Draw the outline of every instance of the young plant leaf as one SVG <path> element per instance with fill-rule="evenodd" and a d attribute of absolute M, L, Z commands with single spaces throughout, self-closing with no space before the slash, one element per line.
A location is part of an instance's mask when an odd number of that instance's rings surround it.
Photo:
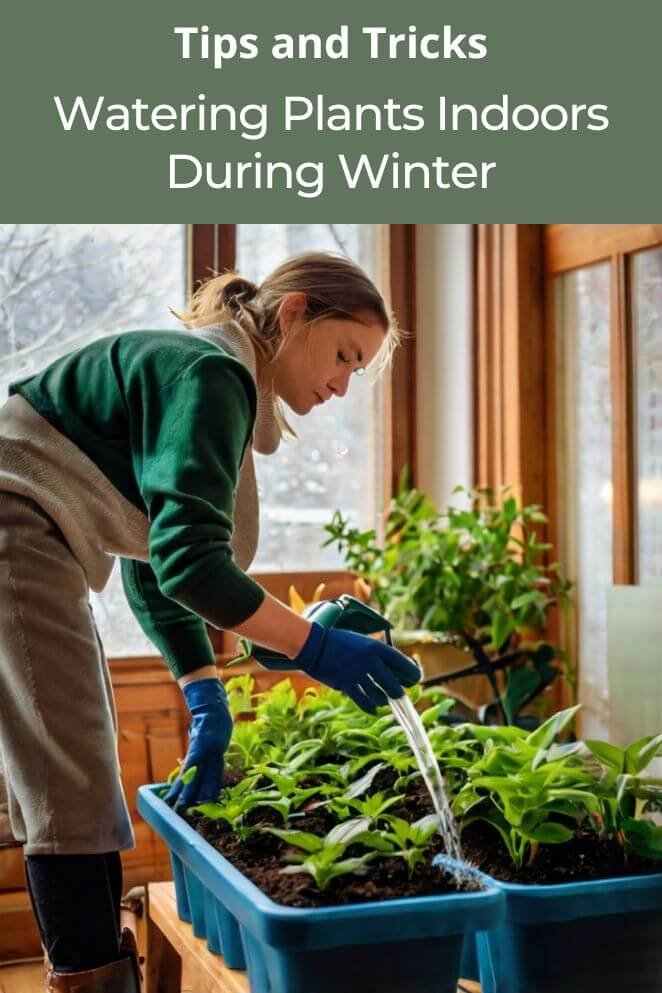
<path fill-rule="evenodd" d="M 529 745 L 535 748 L 548 748 L 552 743 L 558 734 L 571 722 L 582 705 L 577 705 L 559 712 L 550 718 L 534 731 L 529 734 L 526 740 Z"/>
<path fill-rule="evenodd" d="M 369 830 L 370 826 L 370 818 L 366 817 L 361 817 L 348 820 L 336 825 L 326 836 L 325 843 L 334 845 L 336 844 L 349 845 L 355 837 Z"/>

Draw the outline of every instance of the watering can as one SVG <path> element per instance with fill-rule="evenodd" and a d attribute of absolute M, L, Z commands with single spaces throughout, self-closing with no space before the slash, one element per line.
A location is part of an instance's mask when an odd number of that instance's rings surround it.
<path fill-rule="evenodd" d="M 337 628 L 364 635 L 369 635 L 383 632 L 387 643 L 392 644 L 391 634 L 392 624 L 376 611 L 351 595 L 345 594 L 337 598 L 319 601 L 308 605 L 304 610 L 303 614 L 307 619 L 319 624 L 326 629 Z M 240 644 L 244 654 L 239 659 L 233 660 L 231 664 L 251 657 L 266 669 L 273 670 L 292 670 L 292 660 L 285 655 L 255 644 L 242 637 Z"/>

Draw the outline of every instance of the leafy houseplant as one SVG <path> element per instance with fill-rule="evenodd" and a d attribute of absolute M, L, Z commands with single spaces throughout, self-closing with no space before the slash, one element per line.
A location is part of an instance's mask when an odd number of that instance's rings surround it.
<path fill-rule="evenodd" d="M 651 816 L 662 806 L 661 780 L 642 776 L 648 765 L 662 753 L 662 734 L 644 737 L 621 749 L 607 742 L 591 740 L 560 744 L 555 739 L 573 719 L 578 706 L 555 714 L 531 733 L 518 728 L 473 728 L 472 734 L 481 742 L 482 754 L 465 766 L 463 783 L 455 797 L 453 807 L 464 831 L 475 821 L 482 821 L 492 826 L 499 835 L 516 867 L 534 863 L 541 844 L 558 845 L 569 841 L 580 831 L 591 833 L 598 839 L 616 842 L 623 848 L 626 859 L 633 854 L 662 863 L 662 827 L 657 826 Z"/>
<path fill-rule="evenodd" d="M 542 638 L 551 607 L 568 605 L 571 583 L 564 578 L 559 564 L 543 562 L 550 545 L 539 540 L 536 528 L 548 521 L 538 505 L 522 507 L 505 491 L 497 504 L 493 490 L 454 490 L 467 494 L 468 508 L 447 507 L 441 514 L 425 495 L 407 487 L 404 477 L 399 491 L 388 507 L 383 542 L 378 541 L 374 530 L 361 531 L 352 527 L 339 510 L 325 529 L 330 536 L 324 545 L 336 543 L 350 570 L 369 584 L 375 607 L 391 621 L 400 634 L 399 644 L 425 633 L 461 647 L 474 661 L 461 674 L 480 673 L 489 681 L 494 701 L 481 714 L 485 722 L 523 723 L 528 720 L 519 713 L 555 680 L 566 657 L 561 649 Z M 506 689 L 501 693 L 495 673 L 507 671 Z M 426 682 L 449 682 L 458 675 L 434 677 Z"/>

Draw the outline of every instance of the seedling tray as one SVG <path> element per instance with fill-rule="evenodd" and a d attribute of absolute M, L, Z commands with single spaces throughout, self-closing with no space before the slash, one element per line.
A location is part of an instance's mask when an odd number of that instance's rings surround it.
<path fill-rule="evenodd" d="M 524 885 L 493 881 L 506 897 L 506 918 L 497 929 L 476 936 L 482 993 L 565 993 L 571 989 L 591 993 L 660 993 L 662 985 L 662 874 L 550 885 Z"/>
<path fill-rule="evenodd" d="M 158 797 L 163 784 L 139 787 L 138 812 L 169 846 L 179 917 L 192 924 L 194 935 L 206 940 L 210 951 L 222 955 L 228 968 L 247 969 L 251 993 L 366 993 L 455 993 L 465 933 L 496 928 L 504 911 L 504 893 L 487 877 L 482 877 L 485 887 L 482 892 L 447 894 L 316 909 L 287 908 L 272 901 Z"/>

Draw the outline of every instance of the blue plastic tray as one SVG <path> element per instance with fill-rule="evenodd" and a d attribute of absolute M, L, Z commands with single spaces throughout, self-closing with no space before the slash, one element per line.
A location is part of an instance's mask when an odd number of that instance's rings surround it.
<path fill-rule="evenodd" d="M 411 898 L 330 908 L 304 909 L 287 908 L 272 901 L 157 796 L 162 784 L 138 788 L 138 809 L 141 816 L 169 845 L 179 916 L 192 924 L 194 935 L 206 939 L 210 951 L 223 955 L 227 967 L 247 970 L 252 993 L 455 993 L 465 932 L 494 928 L 503 917 L 504 894 L 485 876 L 483 892 Z"/>
<path fill-rule="evenodd" d="M 506 919 L 497 929 L 476 936 L 482 993 L 566 993 L 570 990 L 594 993 L 660 993 L 662 986 L 662 873 L 649 876 L 629 877 L 574 883 L 530 886 L 493 881 L 506 897 Z"/>

